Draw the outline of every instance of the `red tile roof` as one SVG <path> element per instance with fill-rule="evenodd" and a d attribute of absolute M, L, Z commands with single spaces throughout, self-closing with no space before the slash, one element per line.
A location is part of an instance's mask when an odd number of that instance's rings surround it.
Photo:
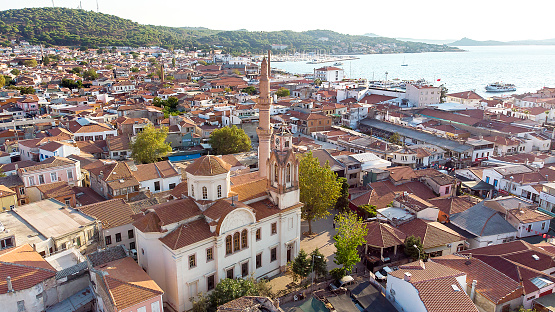
<path fill-rule="evenodd" d="M 0 251 L 0 294 L 5 294 L 8 292 L 7 279 L 8 275 L 11 279 L 14 291 L 19 291 L 30 288 L 48 279 L 55 277 L 57 271 L 28 244 L 20 246 Z"/>

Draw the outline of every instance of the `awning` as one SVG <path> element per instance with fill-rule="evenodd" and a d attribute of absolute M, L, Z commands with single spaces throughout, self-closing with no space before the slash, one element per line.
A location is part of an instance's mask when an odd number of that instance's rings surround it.
<path fill-rule="evenodd" d="M 478 191 L 490 191 L 495 189 L 496 188 L 492 185 L 483 181 L 480 181 L 479 183 L 472 187 L 471 186 L 471 190 Z"/>
<path fill-rule="evenodd" d="M 327 299 L 332 305 L 337 312 L 358 312 L 360 311 L 355 305 L 349 296 L 345 294 L 344 294 L 333 297 L 327 297 Z"/>

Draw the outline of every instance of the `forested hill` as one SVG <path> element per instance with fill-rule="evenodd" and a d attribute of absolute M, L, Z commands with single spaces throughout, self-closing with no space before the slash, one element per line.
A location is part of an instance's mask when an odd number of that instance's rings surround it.
<path fill-rule="evenodd" d="M 234 31 L 221 31 L 190 27 L 177 28 L 147 25 L 142 25 L 135 22 L 110 15 L 77 9 L 57 8 L 29 8 L 27 9 L 0 11 L 0 44 L 8 45 L 10 40 L 24 40 L 34 44 L 95 47 L 112 46 L 129 46 L 133 47 L 157 45 L 167 48 L 186 49 L 203 49 L 220 48 L 229 53 L 243 53 L 247 52 L 260 53 L 270 48 L 272 44 L 286 46 L 285 51 L 313 51 L 318 50 L 330 53 L 397 53 L 404 52 L 411 53 L 437 51 L 457 51 L 457 48 L 444 45 L 437 45 L 414 42 L 406 42 L 384 37 L 352 36 L 325 30 L 315 30 L 302 32 L 284 31 L 265 32 L 238 30 Z"/>

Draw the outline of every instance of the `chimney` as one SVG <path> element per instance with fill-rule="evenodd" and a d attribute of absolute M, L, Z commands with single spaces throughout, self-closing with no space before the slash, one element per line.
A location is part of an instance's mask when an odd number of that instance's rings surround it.
<path fill-rule="evenodd" d="M 103 171 L 100 171 L 99 176 L 100 179 L 103 179 L 104 175 L 103 176 Z"/>
<path fill-rule="evenodd" d="M 474 302 L 475 297 L 475 293 L 477 281 L 475 280 L 473 280 L 472 283 L 470 295 L 470 299 Z"/>
<path fill-rule="evenodd" d="M 15 164 L 15 170 L 16 172 L 19 168 L 18 169 L 18 164 Z"/>
<path fill-rule="evenodd" d="M 404 280 L 408 282 L 410 282 L 412 275 L 410 272 L 405 272 L 404 275 Z"/>
<path fill-rule="evenodd" d="M 8 293 L 14 292 L 14 290 L 12 284 L 11 277 L 9 276 L 8 275 L 6 279 L 7 281 Z"/>
<path fill-rule="evenodd" d="M 279 311 L 280 309 L 280 300 L 281 299 L 277 298 L 274 300 L 274 305 L 277 310 Z"/>

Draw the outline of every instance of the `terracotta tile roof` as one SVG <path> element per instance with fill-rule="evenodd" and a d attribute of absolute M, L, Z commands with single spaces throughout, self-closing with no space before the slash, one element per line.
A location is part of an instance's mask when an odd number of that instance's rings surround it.
<path fill-rule="evenodd" d="M 131 217 L 135 220 L 132 225 L 139 230 L 144 233 L 151 232 L 162 232 L 160 219 L 156 213 L 147 211 L 144 215 L 142 213 Z"/>
<path fill-rule="evenodd" d="M 258 180 L 240 185 L 231 187 L 231 191 L 237 193 L 239 201 L 244 201 L 260 197 L 267 195 L 267 188 L 268 182 L 266 178 L 259 178 Z"/>
<path fill-rule="evenodd" d="M 170 233 L 164 237 L 159 239 L 161 242 L 173 250 L 176 250 L 195 243 L 206 239 L 211 237 L 215 237 L 217 233 L 211 233 L 209 224 L 202 218 L 197 220 L 183 224 Z"/>
<path fill-rule="evenodd" d="M 462 212 L 477 204 L 480 201 L 476 198 L 471 196 L 465 195 L 467 196 L 462 196 L 443 198 L 434 198 L 428 199 L 429 202 L 440 209 L 443 212 L 449 215 Z"/>
<path fill-rule="evenodd" d="M 39 147 L 39 149 L 41 149 L 47 151 L 53 152 L 60 148 L 63 144 L 59 142 L 53 141 L 50 142 L 45 144 Z"/>
<path fill-rule="evenodd" d="M 15 291 L 19 291 L 30 288 L 38 284 L 47 279 L 55 277 L 57 271 L 28 244 L 0 251 L 0 294 L 6 294 L 8 290 L 6 277 L 11 276 L 12 286 Z"/>
<path fill-rule="evenodd" d="M 250 207 L 239 201 L 234 201 L 232 207 L 232 201 L 227 199 L 219 199 L 202 213 L 209 218 L 213 220 L 222 220 L 227 214 L 236 209 L 240 207 L 250 209 Z"/>
<path fill-rule="evenodd" d="M 179 199 L 183 197 L 184 196 L 188 196 L 188 186 L 187 181 L 182 181 L 182 182 L 175 186 L 175 188 L 170 191 L 170 194 L 176 198 Z"/>
<path fill-rule="evenodd" d="M 83 152 L 91 154 L 99 154 L 104 152 L 104 149 L 100 146 L 99 145 L 99 141 L 77 141 L 76 144 L 79 149 Z"/>
<path fill-rule="evenodd" d="M 159 204 L 149 209 L 150 213 L 146 213 L 144 217 L 138 219 L 134 224 L 134 225 L 142 231 L 145 229 L 145 231 L 159 231 L 160 226 L 167 225 L 192 218 L 201 214 L 202 212 L 194 201 L 194 200 L 189 197 L 182 199 L 174 200 Z M 153 213 L 156 216 L 152 216 Z M 145 218 L 148 219 L 141 220 Z"/>
<path fill-rule="evenodd" d="M 251 172 L 249 173 L 243 174 L 230 177 L 230 182 L 231 186 L 235 186 L 240 185 L 246 183 L 257 181 L 259 178 L 259 172 Z"/>
<path fill-rule="evenodd" d="M 443 312 L 447 311 L 452 312 L 477 312 L 479 311 L 470 299 L 464 290 L 460 289 L 461 287 L 455 277 L 448 277 L 435 280 L 424 281 L 412 285 L 418 290 L 418 293 L 428 312 Z M 455 291 L 451 285 L 456 285 L 459 289 L 459 291 Z"/>
<path fill-rule="evenodd" d="M 367 244 L 374 247 L 385 248 L 396 246 L 403 245 L 405 240 L 406 236 L 403 232 L 385 223 L 381 223 L 376 221 L 366 223 L 366 228 L 368 229 L 368 233 L 365 239 Z"/>
<path fill-rule="evenodd" d="M 106 286 L 113 304 L 118 312 L 134 306 L 156 297 L 160 297 L 164 292 L 133 259 L 129 257 L 125 258 L 109 262 L 96 268 L 97 269 L 109 273 L 102 276 L 103 281 Z"/>
<path fill-rule="evenodd" d="M 426 200 L 430 198 L 435 198 L 436 196 L 431 189 L 430 189 L 424 184 L 422 182 L 416 181 L 406 183 L 396 186 L 390 181 L 382 181 L 380 182 L 374 182 L 369 185 L 373 188 L 372 197 L 371 195 L 370 204 L 376 205 L 378 209 L 385 208 L 388 204 L 394 200 L 396 193 L 405 192 L 417 194 L 419 195 L 419 197 Z"/>
<path fill-rule="evenodd" d="M 394 271 L 388 274 L 401 279 L 405 278 L 403 273 L 408 272 L 412 274 L 411 281 L 410 279 L 411 284 L 419 283 L 419 282 L 431 280 L 438 279 L 446 277 L 454 277 L 464 275 L 464 273 L 458 270 L 450 268 L 440 264 L 428 261 L 423 263 L 422 260 L 414 262 L 399 266 L 399 270 Z"/>
<path fill-rule="evenodd" d="M 256 220 L 259 221 L 266 218 L 282 212 L 282 211 L 268 199 L 263 200 L 248 204 L 254 211 L 256 216 Z"/>
<path fill-rule="evenodd" d="M 55 198 L 65 196 L 70 196 L 75 195 L 75 193 L 72 188 L 72 187 L 69 186 L 67 182 L 63 181 L 59 182 L 52 183 L 48 184 L 38 185 L 35 187 L 48 198 Z"/>
<path fill-rule="evenodd" d="M 61 167 L 76 164 L 71 160 L 67 158 L 55 156 L 44 160 L 38 164 L 36 165 L 18 169 L 19 170 L 25 173 L 44 169 L 48 168 Z"/>
<path fill-rule="evenodd" d="M 137 170 L 132 172 L 136 179 L 141 182 L 154 179 L 167 178 L 177 176 L 180 174 L 177 171 L 172 165 L 170 161 L 161 161 L 161 162 L 137 165 Z"/>
<path fill-rule="evenodd" d="M 212 176 L 222 174 L 229 172 L 231 165 L 226 162 L 220 158 L 212 155 L 206 155 L 201 157 L 196 160 L 185 169 L 185 171 L 193 175 L 198 176 Z"/>
<path fill-rule="evenodd" d="M 396 182 L 402 181 L 405 180 L 409 180 L 416 179 L 417 177 L 413 169 L 407 166 L 400 166 L 396 167 L 393 167 L 384 169 L 390 172 L 390 179 Z"/>
<path fill-rule="evenodd" d="M 131 217 L 134 213 L 130 206 L 122 199 L 113 199 L 76 208 L 86 214 L 100 221 L 102 224 L 103 229 L 108 229 L 132 223 L 134 221 Z"/>
<path fill-rule="evenodd" d="M 522 223 L 529 223 L 541 221 L 547 221 L 552 219 L 552 217 L 546 214 L 534 209 L 524 208 L 520 208 L 522 209 L 513 209 L 508 211 L 508 213 L 514 217 Z"/>
<path fill-rule="evenodd" d="M 523 290 L 520 284 L 499 271 L 476 258 L 468 259 L 468 257 L 457 255 L 447 255 L 433 258 L 432 261 L 466 273 L 467 275 L 466 281 L 468 285 L 471 285 L 473 280 L 477 280 L 476 287 L 476 291 L 497 305 L 517 298 L 523 295 Z"/>
<path fill-rule="evenodd" d="M 226 155 L 223 155 L 221 156 L 222 160 L 231 165 L 231 167 L 234 167 L 243 166 L 237 159 L 234 155 L 230 154 Z"/>
<path fill-rule="evenodd" d="M 408 236 L 414 235 L 416 237 L 420 237 L 424 249 L 435 248 L 435 247 L 444 246 L 450 243 L 466 240 L 460 235 L 439 222 L 433 222 L 420 219 L 415 219 L 399 226 L 398 229 Z"/>
<path fill-rule="evenodd" d="M 84 206 L 84 205 L 88 205 L 107 200 L 97 193 L 92 189 L 88 187 L 78 187 L 76 186 L 72 188 L 76 195 L 76 199 L 78 203 Z"/>

